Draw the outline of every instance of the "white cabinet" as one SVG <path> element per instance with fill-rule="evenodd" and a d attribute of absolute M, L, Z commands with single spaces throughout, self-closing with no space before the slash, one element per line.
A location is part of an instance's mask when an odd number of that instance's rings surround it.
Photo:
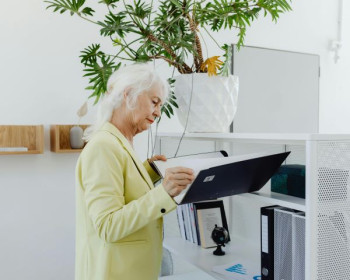
<path fill-rule="evenodd" d="M 350 135 L 312 134 L 230 134 L 192 133 L 185 134 L 179 151 L 179 155 L 224 149 L 231 155 L 261 151 L 279 152 L 290 149 L 291 153 L 286 162 L 291 163 L 306 164 L 306 195 L 305 199 L 275 193 L 271 193 L 269 183 L 259 192 L 239 195 L 224 199 L 226 211 L 229 222 L 231 241 L 226 248 L 226 255 L 222 257 L 212 256 L 213 249 L 204 249 L 181 239 L 177 233 L 176 215 L 171 221 L 165 219 L 165 236 L 164 245 L 173 253 L 178 255 L 218 279 L 225 279 L 210 270 L 214 265 L 229 264 L 233 259 L 242 258 L 251 260 L 259 272 L 260 264 L 260 207 L 275 204 L 304 211 L 306 215 L 305 260 L 306 260 L 305 279 L 311 280 L 339 280 L 348 279 L 350 274 L 350 161 Z M 157 151 L 170 157 L 174 156 L 181 134 L 173 134 L 162 133 L 158 135 Z"/>

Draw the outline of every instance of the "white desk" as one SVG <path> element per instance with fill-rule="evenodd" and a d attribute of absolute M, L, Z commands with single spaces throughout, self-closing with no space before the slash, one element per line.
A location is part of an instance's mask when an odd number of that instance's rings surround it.
<path fill-rule="evenodd" d="M 170 252 L 195 266 L 215 278 L 215 279 L 226 280 L 227 278 L 210 270 L 215 266 L 229 264 L 238 259 L 247 260 L 251 263 L 254 263 L 254 268 L 256 272 L 260 272 L 260 244 L 254 244 L 259 246 L 258 247 L 254 247 L 246 241 L 237 239 L 237 237 L 231 237 L 231 240 L 234 240 L 234 244 L 232 241 L 223 248 L 226 254 L 223 256 L 217 256 L 213 255 L 214 248 L 205 249 L 188 241 L 175 237 L 170 238 L 165 238 L 163 244 Z"/>

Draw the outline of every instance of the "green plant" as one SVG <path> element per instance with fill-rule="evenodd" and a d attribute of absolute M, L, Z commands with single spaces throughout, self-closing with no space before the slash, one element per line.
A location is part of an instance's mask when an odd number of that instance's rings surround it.
<path fill-rule="evenodd" d="M 202 48 L 203 37 L 201 32 L 205 32 L 216 42 L 212 33 L 225 29 L 236 29 L 238 38 L 237 44 L 238 48 L 243 45 L 247 27 L 263 12 L 264 17 L 269 14 L 273 21 L 277 21 L 281 13 L 291 10 L 289 3 L 292 0 L 215 0 L 211 1 L 203 0 L 169 0 L 157 1 L 157 5 L 151 0 L 146 1 L 136 0 L 132 1 L 132 5 L 123 0 L 101 0 L 97 3 L 107 6 L 103 21 L 95 20 L 95 11 L 90 7 L 86 6 L 85 0 L 52 0 L 43 2 L 49 3 L 47 8 L 60 13 L 70 12 L 70 13 L 99 26 L 101 36 L 109 37 L 115 49 L 115 53 L 109 54 L 102 51 L 100 44 L 92 44 L 81 52 L 81 62 L 84 66 L 85 76 L 89 77 L 89 85 L 87 89 L 92 90 L 90 97 L 95 97 L 95 103 L 99 100 L 100 96 L 105 93 L 107 81 L 112 72 L 119 68 L 122 60 L 138 62 L 145 62 L 160 59 L 165 61 L 180 73 L 208 72 L 209 75 L 216 75 L 217 71 L 222 75 L 228 75 L 231 49 L 228 45 L 219 46 L 223 52 L 224 62 L 220 61 L 218 56 L 208 57 L 204 60 Z M 168 101 L 162 109 L 169 118 L 173 113 L 172 105 L 177 107 L 174 93 L 172 92 Z M 170 78 L 168 83 L 173 84 L 174 80 Z"/>

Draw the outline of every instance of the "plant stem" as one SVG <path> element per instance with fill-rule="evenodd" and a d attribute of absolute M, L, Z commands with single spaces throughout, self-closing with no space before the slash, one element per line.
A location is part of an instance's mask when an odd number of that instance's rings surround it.
<path fill-rule="evenodd" d="M 142 39 L 140 38 L 138 38 L 126 45 L 120 44 L 122 47 L 120 51 L 116 54 L 116 58 L 121 52 L 125 51 L 125 48 L 129 48 L 130 50 L 130 47 L 129 46 L 134 43 Z M 124 41 L 125 43 L 125 40 Z"/>
<path fill-rule="evenodd" d="M 120 38 L 123 40 L 124 44 L 125 47 L 133 53 L 134 53 L 136 52 L 129 47 L 129 44 L 127 44 L 124 38 Z M 134 56 L 132 56 L 125 48 L 124 51 L 130 58 L 134 58 Z"/>
<path fill-rule="evenodd" d="M 113 57 L 112 59 L 114 60 L 116 58 L 122 59 L 123 60 L 134 61 L 134 59 L 121 57 L 116 55 L 109 54 L 105 54 L 106 56 Z"/>
<path fill-rule="evenodd" d="M 149 13 L 148 18 L 148 24 L 150 27 L 151 19 L 150 21 L 151 13 Z M 152 12 L 153 9 L 153 0 L 151 0 L 151 3 L 150 8 Z"/>
<path fill-rule="evenodd" d="M 167 31 L 168 28 L 174 23 L 179 20 L 182 16 L 181 14 L 180 16 L 179 16 L 175 18 L 169 22 L 168 21 L 168 25 L 163 29 L 163 32 Z M 169 17 L 175 12 L 174 10 L 173 12 L 169 14 Z"/>
<path fill-rule="evenodd" d="M 79 13 L 76 13 L 79 17 L 94 24 L 98 25 L 98 23 L 83 16 Z"/>
<path fill-rule="evenodd" d="M 222 48 L 213 37 L 208 31 L 205 27 L 204 25 L 203 27 L 204 29 L 207 33 L 212 39 L 221 50 Z"/>
<path fill-rule="evenodd" d="M 207 44 L 206 43 L 204 38 L 201 32 L 199 30 L 199 33 L 205 46 L 205 47 L 207 58 L 209 57 Z"/>
<path fill-rule="evenodd" d="M 108 4 L 106 4 L 107 8 L 110 14 L 111 13 L 112 13 Z"/>
<path fill-rule="evenodd" d="M 200 66 L 203 62 L 201 46 L 199 38 L 196 31 L 196 25 L 194 21 L 188 13 L 185 13 L 186 17 L 189 22 L 190 28 L 193 34 L 194 38 L 193 47 L 196 52 L 196 54 L 193 54 L 194 62 L 196 70 L 196 72 L 199 70 Z"/>
<path fill-rule="evenodd" d="M 136 20 L 129 12 L 129 11 L 126 7 L 126 5 L 125 0 L 123 0 L 124 6 L 126 10 L 126 11 L 131 19 L 140 31 L 142 35 L 149 39 L 150 41 L 154 42 L 160 46 L 164 48 L 165 51 L 169 53 L 169 54 L 174 60 L 176 64 L 177 57 L 176 55 L 169 45 L 168 45 L 163 41 L 155 36 L 153 32 L 145 30 Z M 177 67 L 178 68 L 180 73 L 190 73 L 193 71 L 192 70 L 187 64 L 183 62 L 180 67 L 180 69 Z"/>
<path fill-rule="evenodd" d="M 169 53 L 169 55 L 173 58 L 174 62 L 181 66 L 181 72 L 179 68 L 180 73 L 191 73 L 192 71 L 192 69 L 184 62 L 183 62 L 180 64 L 176 63 L 177 57 L 173 50 L 163 41 L 157 38 L 154 34 L 150 32 L 149 34 L 146 34 L 147 38 L 153 42 L 154 42 L 163 47 L 165 51 Z"/>
<path fill-rule="evenodd" d="M 162 59 L 169 63 L 171 65 L 177 68 L 180 73 L 184 74 L 185 73 L 191 73 L 191 67 L 189 70 L 185 68 L 184 70 L 183 64 L 185 63 L 181 64 L 167 58 L 164 56 L 158 55 L 154 55 L 156 56 L 149 56 L 149 58 L 158 59 Z"/>

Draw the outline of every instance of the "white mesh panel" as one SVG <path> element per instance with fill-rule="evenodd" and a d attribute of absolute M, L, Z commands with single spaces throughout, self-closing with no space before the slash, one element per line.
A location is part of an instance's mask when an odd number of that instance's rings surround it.
<path fill-rule="evenodd" d="M 317 206 L 318 219 L 317 254 L 317 279 L 322 280 L 349 279 L 350 275 L 350 255 L 349 248 L 350 226 L 349 222 L 350 218 L 349 185 L 350 157 L 350 143 L 336 142 L 326 142 L 318 144 L 318 156 L 317 177 L 318 181 Z"/>
<path fill-rule="evenodd" d="M 293 256 L 294 254 L 293 263 L 293 280 L 305 280 L 305 217 L 297 214 L 293 215 L 293 222 L 294 220 L 293 227 Z"/>
<path fill-rule="evenodd" d="M 275 210 L 274 215 L 274 263 L 275 268 L 274 271 L 274 280 L 293 280 L 292 277 L 292 214 L 277 210 Z"/>

